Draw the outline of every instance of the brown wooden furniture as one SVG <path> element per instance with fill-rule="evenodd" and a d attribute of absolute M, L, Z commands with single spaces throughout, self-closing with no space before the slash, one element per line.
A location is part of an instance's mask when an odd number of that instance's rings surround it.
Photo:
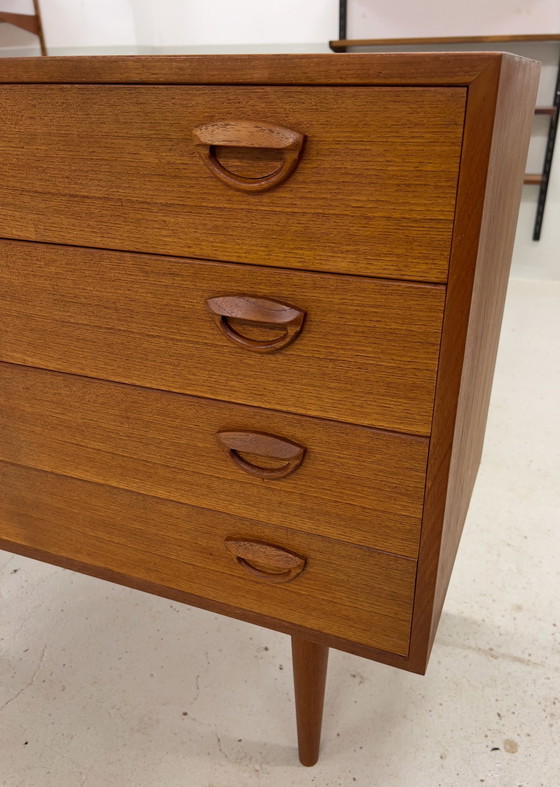
<path fill-rule="evenodd" d="M 8 13 L 10 12 L 0 11 L 0 23 L 6 23 L 30 32 L 38 37 L 42 56 L 47 54 L 47 52 L 42 23 L 39 0 L 33 0 L 34 14 Z"/>
<path fill-rule="evenodd" d="M 515 44 L 532 43 L 540 44 L 547 43 L 560 43 L 560 34 L 538 34 L 432 37 L 357 39 L 349 39 L 346 34 L 347 20 L 347 0 L 339 0 L 339 21 L 340 39 L 328 42 L 332 51 L 345 53 L 353 49 L 372 49 L 379 52 L 388 47 L 402 46 L 419 47 L 433 46 L 482 45 L 488 49 L 496 47 L 485 46 L 495 44 L 500 48 L 511 43 Z M 542 169 L 541 173 L 525 173 L 524 184 L 539 186 L 537 205 L 533 235 L 533 240 L 540 240 L 549 184 L 558 126 L 558 117 L 560 110 L 560 59 L 556 73 L 556 82 L 551 105 L 535 107 L 535 114 L 548 116 L 548 133 Z"/>
<path fill-rule="evenodd" d="M 328 646 L 420 673 L 425 672 L 480 457 L 538 76 L 538 64 L 502 54 L 82 58 L 7 60 L 0 66 L 0 417 L 0 543 L 6 549 L 292 634 L 300 759 L 309 766 L 317 760 Z"/>
<path fill-rule="evenodd" d="M 462 36 L 426 37 L 407 37 L 385 38 L 351 39 L 344 37 L 328 42 L 333 51 L 345 52 L 349 48 L 353 47 L 406 45 L 461 44 L 497 43 L 501 44 L 506 43 L 541 42 L 560 41 L 560 34 L 549 34 L 488 35 Z"/>

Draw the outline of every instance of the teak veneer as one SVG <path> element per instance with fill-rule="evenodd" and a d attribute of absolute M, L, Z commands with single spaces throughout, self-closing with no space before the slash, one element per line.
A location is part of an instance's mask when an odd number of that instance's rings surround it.
<path fill-rule="evenodd" d="M 310 766 L 318 757 L 328 650 L 330 646 L 420 674 L 426 670 L 481 455 L 492 379 L 539 72 L 539 64 L 513 56 L 487 52 L 450 54 L 73 58 L 4 60 L 0 68 L 0 545 L 7 550 L 286 632 L 292 636 L 300 760 Z"/>
<path fill-rule="evenodd" d="M 445 282 L 450 248 L 466 93 L 464 89 L 376 87 L 58 85 L 4 86 L 0 100 L 4 152 L 0 181 L 0 224 L 10 229 L 10 237 L 267 265 L 396 278 Z M 201 167 L 200 146 L 191 134 L 209 120 L 220 121 L 222 147 L 232 147 L 225 121 L 242 117 L 279 117 L 290 130 L 305 125 L 304 166 L 297 166 L 285 186 L 250 194 L 232 189 Z M 36 167 L 37 148 L 50 151 Z M 247 201 L 250 196 L 251 226 L 247 232 Z M 263 182 L 250 171 L 253 182 Z"/>
<path fill-rule="evenodd" d="M 0 362 L 0 460 L 11 462 L 182 502 L 327 536 L 408 557 L 417 558 L 428 449 L 428 439 L 246 406 L 68 375 Z M 272 453 L 267 464 L 262 447 L 251 445 L 251 435 L 266 434 L 301 445 L 306 450 L 300 466 L 276 483 L 261 473 L 241 472 L 218 436 L 226 431 L 247 436 L 248 440 L 236 440 L 246 459 L 258 452 L 248 470 L 269 465 L 273 473 L 286 462 Z"/>
<path fill-rule="evenodd" d="M 189 394 L 350 422 L 426 436 L 430 433 L 445 295 L 444 287 L 239 265 L 135 255 L 89 249 L 0 241 L 0 254 L 10 263 L 0 267 L 0 301 L 3 360 Z M 242 343 L 230 341 L 240 335 L 257 339 L 282 336 L 283 327 L 271 323 L 266 331 L 259 321 L 252 326 L 246 315 L 229 320 L 236 333 L 229 341 L 217 328 L 207 305 L 213 295 L 255 295 L 268 300 L 268 312 L 278 300 L 304 312 L 304 321 L 297 339 L 283 350 L 264 355 L 246 350 Z"/>

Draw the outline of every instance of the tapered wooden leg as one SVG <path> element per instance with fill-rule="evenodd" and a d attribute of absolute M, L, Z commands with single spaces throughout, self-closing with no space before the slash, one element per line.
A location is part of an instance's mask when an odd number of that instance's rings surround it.
<path fill-rule="evenodd" d="M 312 766 L 317 762 L 319 753 L 328 657 L 329 648 L 292 635 L 292 653 L 299 755 L 300 761 L 304 766 Z"/>

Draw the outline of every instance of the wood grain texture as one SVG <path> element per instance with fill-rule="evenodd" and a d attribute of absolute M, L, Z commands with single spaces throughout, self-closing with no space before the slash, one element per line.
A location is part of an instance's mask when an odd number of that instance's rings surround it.
<path fill-rule="evenodd" d="M 305 311 L 287 304 L 244 294 L 214 297 L 207 300 L 206 305 L 217 327 L 230 341 L 249 351 L 262 353 L 267 352 L 275 352 L 288 346 L 298 337 L 301 332 L 305 318 Z M 258 326 L 265 335 L 261 338 L 253 338 L 243 331 L 248 324 L 252 327 Z"/>
<path fill-rule="evenodd" d="M 76 83 L 203 84 L 257 84 L 288 85 L 292 84 L 365 85 L 467 85 L 474 81 L 487 67 L 500 60 L 502 54 L 493 52 L 454 53 L 362 54 L 357 55 L 311 54 L 185 56 L 95 56 L 57 57 L 44 61 L 40 58 L 4 58 L 0 64 L 0 83 Z"/>
<path fill-rule="evenodd" d="M 0 234 L 5 237 L 295 268 L 444 283 L 447 277 L 466 91 L 461 88 L 274 87 L 57 85 L 9 86 L 0 87 Z M 192 129 L 206 123 L 242 120 L 286 126 L 307 136 L 299 167 L 284 184 L 266 193 L 239 193 L 220 182 L 203 163 L 192 140 Z"/>
<path fill-rule="evenodd" d="M 523 173 L 536 97 L 540 63 L 505 55 L 499 67 L 469 88 L 465 134 L 455 230 L 444 322 L 432 436 L 430 447 L 410 660 L 416 672 L 425 670 L 442 608 L 480 460 L 523 178 Z"/>
<path fill-rule="evenodd" d="M 0 458 L 7 461 L 114 486 L 295 529 L 303 530 L 411 557 L 417 556 L 427 453 L 427 440 L 333 422 L 77 377 L 2 363 L 0 369 Z M 289 477 L 267 483 L 239 469 L 219 443 L 217 433 L 226 429 L 246 430 L 276 434 L 306 447 L 306 455 L 300 467 Z M 261 455 L 252 461 L 266 465 Z"/>
<path fill-rule="evenodd" d="M 291 641 L 295 696 L 299 752 L 300 762 L 306 766 L 312 766 L 318 761 L 320 742 L 328 661 L 328 648 L 298 637 L 293 636 Z"/>
<path fill-rule="evenodd" d="M 415 561 L 243 519 L 4 463 L 0 464 L 0 538 L 15 542 L 152 582 L 296 623 L 395 653 L 407 654 L 416 566 Z M 249 578 L 223 545 L 226 537 L 266 541 L 306 557 L 306 566 L 302 574 L 290 583 L 265 585 Z"/>
<path fill-rule="evenodd" d="M 306 447 L 285 438 L 253 430 L 228 430 L 217 431 L 216 437 L 218 441 L 224 448 L 229 459 L 234 462 L 239 469 L 262 480 L 281 480 L 298 470 L 306 454 Z M 247 454 L 252 455 L 256 458 L 252 460 L 247 458 Z M 336 453 L 333 457 L 333 463 L 336 462 Z"/>
<path fill-rule="evenodd" d="M 136 562 L 141 568 L 142 559 L 113 565 L 112 551 L 107 558 L 105 544 L 99 545 L 96 559 L 92 554 L 73 550 L 66 554 L 57 539 L 54 522 L 59 520 L 58 510 L 63 511 L 63 496 L 66 504 L 66 489 L 77 484 L 82 491 L 75 493 L 74 520 L 80 523 L 77 529 L 73 526 L 77 544 L 84 544 L 79 529 L 84 527 L 80 513 L 84 508 L 87 521 L 97 518 L 91 527 L 95 533 L 99 526 L 106 535 L 113 525 L 101 522 L 101 514 L 105 510 L 105 496 L 119 496 L 121 502 L 107 505 L 115 530 L 121 536 L 117 528 L 117 511 L 125 497 L 132 516 L 137 509 L 130 509 L 130 500 L 139 498 L 138 494 L 14 467 L 9 472 L 17 475 L 17 485 L 11 476 L 5 489 L 19 488 L 11 495 L 11 506 L 0 496 L 6 514 L 2 521 L 11 520 L 7 532 L 0 528 L 0 544 L 18 552 L 306 638 L 321 645 L 330 645 L 416 672 L 424 672 L 479 461 L 522 170 L 527 132 L 520 133 L 520 128 L 526 127 L 534 107 L 535 64 L 510 56 L 494 53 L 425 55 L 333 55 L 299 59 L 291 57 L 70 59 L 44 65 L 44 60 L 8 61 L 0 65 L 0 82 L 213 83 L 252 84 L 256 86 L 271 82 L 276 84 L 465 85 L 468 89 L 466 124 L 461 157 L 461 168 L 431 442 L 410 655 L 407 656 L 402 616 L 397 636 L 391 628 L 392 644 L 371 637 L 385 637 L 388 633 L 382 624 L 378 629 L 378 619 L 365 612 L 359 619 L 346 608 L 340 614 L 340 620 L 348 618 L 349 626 L 324 626 L 324 618 L 311 624 L 305 617 L 286 616 L 280 603 L 266 608 L 239 601 L 239 595 L 229 593 L 227 598 L 217 599 L 202 587 L 183 584 L 178 589 L 159 574 L 157 564 L 152 574 L 143 576 L 147 572 L 130 570 Z M 92 324 L 99 341 L 106 342 L 110 358 L 114 346 L 118 348 L 118 363 L 129 362 L 125 346 L 152 347 L 153 335 L 159 348 L 151 353 L 162 355 L 159 333 L 171 333 L 175 344 L 166 345 L 165 361 L 151 370 L 157 379 L 144 385 L 159 385 L 161 370 L 170 360 L 187 369 L 186 358 L 176 353 L 176 346 L 189 344 L 185 334 L 177 330 L 178 318 L 183 314 L 169 308 L 170 300 L 160 295 L 164 283 L 172 297 L 188 300 L 188 290 L 173 264 L 182 266 L 196 264 L 184 261 L 157 259 L 158 270 L 164 271 L 164 278 L 150 291 L 150 297 L 140 298 L 133 291 L 130 299 L 131 308 L 126 311 L 121 295 L 127 287 L 130 290 L 131 273 L 143 266 L 153 272 L 155 259 L 145 255 L 115 255 L 102 260 L 110 252 L 88 250 L 69 251 L 71 255 L 89 255 L 68 263 L 60 247 L 49 256 L 34 255 L 34 245 L 15 242 L 2 246 L 2 274 L 5 277 L 0 290 L 0 300 L 7 284 L 11 289 L 10 303 L 7 298 L 1 304 L 0 352 L 12 353 L 7 359 L 25 364 L 38 363 L 37 358 L 43 357 L 42 365 L 52 365 L 52 346 L 56 347 L 61 336 L 71 349 L 68 372 L 86 368 L 93 360 L 99 365 L 96 374 L 110 376 L 111 360 L 101 359 L 92 348 L 94 341 L 89 336 Z M 309 265 L 300 261 L 283 262 L 277 247 L 271 252 L 279 257 L 259 259 L 256 264 L 273 264 L 284 270 L 262 269 L 268 283 L 274 274 L 281 276 L 281 282 L 293 281 L 293 290 L 263 290 L 263 296 L 282 300 L 308 311 L 311 296 L 315 297 L 319 277 L 332 280 L 333 286 L 326 288 L 328 296 L 321 296 L 320 303 L 332 302 L 340 283 L 353 277 L 303 273 L 285 270 L 293 264 L 305 267 Z M 360 332 L 359 321 L 347 315 L 361 312 L 347 307 L 346 296 L 343 296 L 345 324 L 353 330 L 340 330 L 340 323 L 333 319 L 329 324 L 337 338 L 336 347 L 341 341 L 345 353 L 335 356 L 336 378 L 345 380 L 357 369 L 356 356 L 361 366 L 364 357 L 363 348 L 368 348 L 368 359 L 376 332 L 353 347 L 344 344 L 345 336 L 366 336 Z M 227 535 L 239 541 L 255 539 L 270 544 L 270 534 L 286 533 L 285 539 L 279 537 L 273 543 L 283 549 L 308 558 L 298 539 L 329 540 L 315 535 L 306 535 L 281 523 L 269 523 L 264 518 L 259 525 L 250 517 L 251 526 Z M 272 389 L 267 387 L 274 374 L 255 375 L 255 368 L 242 367 L 256 382 L 240 394 L 235 373 L 244 361 L 242 348 L 232 347 L 238 355 L 229 367 L 219 367 L 223 371 L 221 383 L 232 391 L 232 398 L 251 392 L 252 399 L 246 403 L 288 410 L 296 409 L 288 404 L 263 403 L 258 386 L 263 390 L 265 399 Z M 319 383 L 316 389 L 322 394 L 325 381 L 330 381 L 328 360 L 317 348 L 320 345 L 313 332 L 316 319 L 306 321 L 301 335 L 290 347 L 269 357 L 294 359 L 301 350 L 301 369 L 311 368 L 312 358 L 322 358 L 322 372 L 315 378 Z M 216 521 L 248 522 L 232 514 L 206 511 L 157 498 L 159 493 L 150 491 L 150 497 L 141 497 L 157 508 L 157 521 L 169 521 L 167 510 L 196 511 L 196 519 L 191 519 L 186 532 L 190 534 L 192 527 L 202 540 L 205 530 L 213 530 Z M 169 149 L 160 154 L 156 164 L 146 148 L 138 147 L 137 163 L 148 167 L 154 177 L 148 179 L 148 192 L 163 176 L 177 178 L 171 188 L 171 197 L 183 171 L 170 167 L 174 155 L 173 138 L 160 136 L 168 141 Z M 261 153 L 255 159 L 240 154 L 237 148 L 225 147 L 220 154 L 233 168 L 240 167 L 249 177 L 263 177 L 279 164 L 274 159 Z M 301 375 L 299 379 L 280 376 L 282 383 L 274 382 L 284 397 L 285 390 L 297 391 L 298 405 L 315 415 L 326 414 L 309 409 L 318 407 L 314 397 L 304 402 L 310 381 Z M 352 390 L 337 389 L 332 401 L 345 401 L 344 411 L 359 423 L 370 417 L 354 409 L 364 390 L 366 398 L 372 393 L 366 390 L 355 388 L 360 375 L 355 373 Z M 261 294 L 246 288 L 247 283 L 256 281 L 256 266 L 221 265 L 216 270 L 245 268 L 248 276 L 234 279 L 242 288 L 234 294 Z M 116 140 L 108 133 L 96 139 L 100 144 L 91 160 L 108 162 L 110 158 L 104 158 L 109 150 L 114 156 Z M 60 138 L 68 141 L 67 131 L 60 120 L 59 135 L 36 136 L 34 141 L 39 151 L 42 144 L 60 150 Z M 363 547 L 334 542 L 339 549 L 354 550 L 352 554 L 380 555 L 382 559 L 398 560 L 401 567 L 414 561 L 369 551 Z M 383 309 L 367 313 L 367 326 L 384 324 L 389 301 L 383 300 Z M 43 531 L 43 523 L 34 519 L 38 511 L 50 525 L 42 542 L 21 536 L 23 531 L 35 537 Z M 388 373 L 388 358 L 396 359 L 400 365 L 400 355 L 388 352 L 377 355 L 380 369 Z M 278 115 L 264 119 L 307 133 L 296 116 L 297 123 L 289 123 Z M 106 188 L 110 183 L 110 165 L 103 163 L 97 183 Z M 376 285 L 406 287 L 388 282 L 371 282 L 369 279 L 356 277 L 354 280 L 360 288 Z M 26 421 L 25 433 L 31 435 L 29 424 L 37 419 L 38 405 L 34 405 L 21 421 Z M 340 578 L 340 571 L 326 571 L 325 585 L 332 589 Z M 298 579 L 272 590 L 285 592 L 307 577 L 307 566 Z M 185 213 L 176 197 L 164 204 L 165 210 L 177 207 L 185 224 Z M 60 193 L 48 195 L 45 187 L 41 198 L 56 208 Z M 36 480 L 39 474 L 49 478 L 49 491 L 43 494 Z M 129 325 L 130 313 L 138 314 L 143 307 L 144 324 Z M 356 241 L 351 232 L 348 237 L 348 250 L 337 250 L 340 259 L 349 254 Z M 310 452 L 298 472 L 278 483 L 290 483 L 303 472 L 312 453 Z M 88 292 L 85 301 L 74 284 L 82 276 Z M 376 275 L 404 275 L 393 269 L 393 273 L 379 274 L 378 262 L 367 259 L 368 272 L 373 264 Z M 104 491 L 91 512 L 91 488 Z M 358 595 L 370 602 L 375 598 L 363 584 Z M 403 297 L 394 313 L 393 326 L 402 318 Z M 416 334 L 413 343 L 417 347 L 426 345 L 422 335 L 425 326 Z M 111 278 L 109 273 L 117 257 L 125 262 Z M 296 184 L 303 171 L 305 156 L 290 182 Z M 171 314 L 165 331 L 157 323 L 162 314 Z M 370 570 L 357 563 L 358 575 L 369 574 L 367 581 L 373 582 Z M 370 364 L 363 379 L 377 379 Z M 32 112 L 28 106 L 25 121 L 29 129 L 32 124 Z M 12 216 L 10 204 L 2 204 L 3 216 Z M 67 162 L 58 168 L 67 176 L 72 171 Z M 444 296 L 442 287 L 422 289 L 423 294 L 430 290 Z M 361 275 L 365 270 L 352 264 L 348 270 Z M 65 492 L 52 492 L 52 484 L 64 485 Z M 393 225 L 387 245 L 399 234 Z M 330 417 L 344 419 L 336 408 L 330 411 Z M 241 568 L 228 555 L 230 570 Z M 277 418 L 280 414 L 258 410 L 259 414 Z M 249 334 L 256 338 L 260 329 L 249 326 Z M 213 347 L 213 338 L 204 345 L 206 354 Z M 409 414 L 402 400 L 396 410 Z M 293 423 L 309 421 L 298 416 L 285 416 L 294 419 Z M 122 158 L 127 156 L 123 139 L 120 139 Z M 322 606 L 330 609 L 330 600 L 322 597 Z M 416 381 L 416 375 L 400 377 L 401 384 L 405 379 Z M 102 333 L 97 334 L 97 325 L 102 314 Z M 403 215 L 403 221 L 416 221 L 417 217 Z M 71 333 L 80 334 L 74 345 L 70 339 Z M 377 233 L 380 223 L 371 225 L 370 232 Z M 224 355 L 224 346 L 220 345 L 215 355 Z M 282 433 L 287 438 L 298 439 L 294 433 Z M 90 194 L 93 203 L 100 196 L 93 191 Z M 110 288 L 105 290 L 104 279 L 109 276 Z M 363 112 L 371 114 L 371 105 L 362 107 Z M 364 258 L 363 248 L 357 265 L 361 267 Z M 133 531 L 143 537 L 144 526 Z M 116 289 L 117 301 L 111 301 L 111 293 Z M 180 100 L 175 107 L 177 115 L 182 109 Z M 28 509 L 23 515 L 17 507 L 22 505 Z M 413 320 L 403 328 L 409 331 L 414 324 Z M 306 354 L 302 352 L 303 342 L 308 341 Z M 27 257 L 35 259 L 35 264 L 26 264 Z M 356 205 L 348 203 L 348 210 L 356 210 Z M 253 362 L 264 359 L 253 354 Z M 427 435 L 425 418 L 421 427 Z M 42 347 L 36 337 L 43 335 Z M 278 363 L 273 372 L 276 373 L 282 368 Z M 416 403 L 426 401 L 416 395 Z M 386 605 L 376 608 L 376 616 Z M 171 571 L 174 564 L 164 561 Z M 384 339 L 394 335 L 387 330 Z M 372 398 L 379 399 L 378 388 Z M 265 422 L 258 428 L 267 431 Z M 435 295 L 429 309 L 436 305 Z M 26 296 L 34 307 L 26 305 Z M 115 183 L 116 192 L 123 184 Z M 377 575 L 382 584 L 386 577 Z M 313 616 L 317 607 L 310 605 Z M 361 634 L 366 627 L 369 637 Z M 419 307 L 418 315 L 427 313 Z M 164 227 L 160 236 L 167 237 Z M 213 122 L 209 117 L 200 122 Z M 202 268 L 197 267 L 197 280 Z M 67 144 L 79 146 L 75 140 Z M 71 539 L 68 542 L 72 548 L 75 542 Z M 300 118 L 306 119 L 302 108 Z M 32 484 L 28 473 L 34 474 Z M 102 123 L 101 130 L 110 128 Z M 29 195 L 29 210 L 33 209 Z M 97 279 L 92 270 L 98 269 Z M 196 263 L 197 266 L 215 263 Z M 210 396 L 199 391 L 190 392 Z M 388 584 L 384 592 L 391 592 Z M 59 113 L 62 103 L 55 108 Z M 253 587 L 262 588 L 254 581 Z M 407 576 L 405 583 L 413 581 Z M 388 401 L 391 397 L 385 388 Z M 127 530 L 122 535 L 129 538 Z M 18 271 L 25 271 L 25 278 Z M 175 398 L 171 394 L 160 395 Z M 71 461 L 71 449 L 67 455 Z"/>
<path fill-rule="evenodd" d="M 229 552 L 235 557 L 237 564 L 243 568 L 252 578 L 267 582 L 284 583 L 292 581 L 299 576 L 306 566 L 306 559 L 288 550 L 266 543 L 256 541 L 227 538 L 224 543 Z"/>
<path fill-rule="evenodd" d="M 386 282 L 354 277 L 323 275 L 248 266 L 206 263 L 47 245 L 0 241 L 0 360 L 36 366 L 136 384 L 425 435 L 430 432 L 444 296 L 443 287 Z M 208 297 L 246 293 L 283 301 L 307 312 L 302 334 L 286 349 L 265 355 L 246 351 L 232 343 L 217 329 L 206 306 Z M 250 336 L 251 328 L 244 326 L 243 333 Z"/>
<path fill-rule="evenodd" d="M 29 547 L 0 537 L 0 549 L 12 553 L 84 574 L 99 580 L 107 581 L 206 610 L 216 614 L 220 614 L 293 636 L 303 637 L 311 641 L 412 672 L 416 671 L 407 657 L 359 644 L 348 639 L 337 637 L 274 617 L 233 606 L 230 602 L 221 602 L 199 596 L 115 571 L 111 569 L 93 566 L 83 562 L 33 547 Z"/>
<path fill-rule="evenodd" d="M 245 192 L 262 192 L 277 187 L 287 179 L 297 166 L 305 137 L 301 133 L 269 123 L 230 120 L 207 124 L 192 130 L 193 138 L 200 156 L 210 172 L 227 186 Z M 223 162 L 220 151 L 223 147 L 243 150 L 250 161 L 252 150 L 262 150 L 281 151 L 281 159 L 279 165 L 270 173 L 256 177 L 248 177 Z"/>

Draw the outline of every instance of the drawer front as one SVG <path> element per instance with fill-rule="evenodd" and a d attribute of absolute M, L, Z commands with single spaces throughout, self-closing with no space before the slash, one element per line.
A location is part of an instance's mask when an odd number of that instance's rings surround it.
<path fill-rule="evenodd" d="M 231 401 L 362 424 L 424 436 L 430 433 L 445 289 L 439 285 L 412 284 L 230 264 L 201 262 L 0 240 L 0 360 Z M 207 301 L 218 296 L 232 296 L 242 318 L 249 296 L 287 304 L 304 313 L 304 323 L 289 336 L 294 325 L 262 325 L 246 319 L 224 319 L 208 310 Z M 256 352 L 248 343 L 269 338 L 288 337 L 292 343 L 272 352 Z"/>
<path fill-rule="evenodd" d="M 364 545 L 410 557 L 417 556 L 427 453 L 427 440 L 350 425 L 158 391 L 0 363 L 0 459 L 181 502 Z"/>
<path fill-rule="evenodd" d="M 466 90 L 462 88 L 214 86 L 7 85 L 0 88 L 0 235 L 6 237 L 307 269 L 436 282 L 446 281 L 462 135 Z M 266 176 L 291 171 L 286 180 L 271 190 L 255 191 L 251 187 L 266 188 Z M 300 159 L 296 161 L 297 133 L 305 136 Z M 250 191 L 238 191 L 236 175 Z M 270 132 L 269 125 L 282 127 L 283 132 Z"/>
<path fill-rule="evenodd" d="M 16 466 L 0 463 L 0 538 L 130 576 L 276 618 L 405 656 L 408 650 L 416 561 L 326 539 L 138 494 Z M 246 541 L 269 545 L 274 558 L 287 558 L 296 564 L 280 573 L 290 572 L 289 581 L 279 582 L 261 576 L 271 570 L 270 555 L 247 556 Z"/>

